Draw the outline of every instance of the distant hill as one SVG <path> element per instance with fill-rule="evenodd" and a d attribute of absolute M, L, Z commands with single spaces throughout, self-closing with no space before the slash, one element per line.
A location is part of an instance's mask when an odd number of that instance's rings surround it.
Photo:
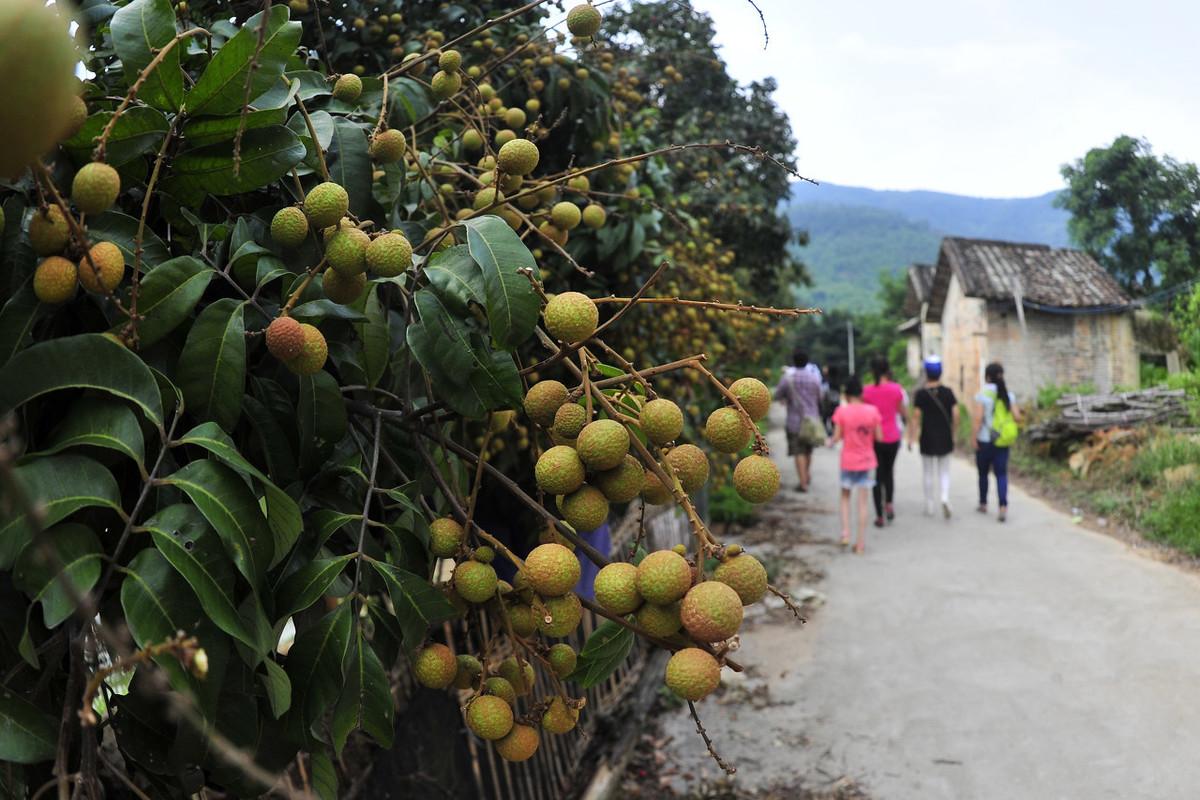
<path fill-rule="evenodd" d="M 796 229 L 809 231 L 810 244 L 796 251 L 809 267 L 815 286 L 800 289 L 801 301 L 828 307 L 864 308 L 874 306 L 876 278 L 881 268 L 899 272 L 913 262 L 933 262 L 944 234 L 1068 246 L 1067 213 L 1052 206 L 1055 192 L 1029 198 L 990 199 L 926 191 L 883 191 L 830 184 L 815 185 L 796 183 L 787 212 Z"/>

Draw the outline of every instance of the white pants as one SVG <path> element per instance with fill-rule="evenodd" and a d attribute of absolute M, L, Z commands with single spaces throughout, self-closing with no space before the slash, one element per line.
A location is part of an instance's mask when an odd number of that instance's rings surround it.
<path fill-rule="evenodd" d="M 935 474 L 940 479 L 941 503 L 949 504 L 950 474 L 950 460 L 951 456 L 947 454 L 942 456 L 922 455 L 924 484 L 924 495 L 927 512 L 932 512 L 935 500 L 934 492 Z"/>

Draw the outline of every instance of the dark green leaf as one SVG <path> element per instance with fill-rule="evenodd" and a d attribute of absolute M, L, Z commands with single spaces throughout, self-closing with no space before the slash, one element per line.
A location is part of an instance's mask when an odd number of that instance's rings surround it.
<path fill-rule="evenodd" d="M 340 513 L 330 509 L 320 509 L 312 514 L 309 519 L 310 527 L 316 534 L 316 542 L 318 546 L 324 545 L 332 535 L 349 523 L 362 519 L 362 514 L 352 514 Z"/>
<path fill-rule="evenodd" d="M 218 538 L 197 508 L 184 504 L 168 506 L 143 525 L 151 534 L 157 548 L 191 587 L 205 612 L 220 629 L 253 648 L 257 648 L 259 644 L 241 621 L 233 593 L 236 573 Z"/>
<path fill-rule="evenodd" d="M 266 673 L 258 676 L 264 685 L 273 716 L 277 719 L 287 712 L 291 705 L 292 691 L 291 683 L 285 670 L 271 659 L 266 659 L 262 662 L 266 668 Z"/>
<path fill-rule="evenodd" d="M 405 128 L 426 117 L 434 108 L 428 90 L 418 82 L 406 76 L 389 81 L 390 109 L 390 120 L 393 127 Z"/>
<path fill-rule="evenodd" d="M 302 529 L 303 523 L 298 505 L 288 494 L 278 487 L 263 473 L 240 454 L 230 437 L 213 422 L 200 424 L 180 438 L 179 443 L 197 445 L 207 450 L 229 466 L 247 476 L 253 477 L 262 485 L 267 503 L 267 520 L 273 534 L 274 558 L 270 566 L 274 566 L 290 551 Z"/>
<path fill-rule="evenodd" d="M 117 11 L 110 23 L 114 49 L 121 60 L 123 72 L 129 84 L 133 82 L 141 70 L 148 66 L 161 49 L 176 36 L 175 11 L 169 0 L 135 0 Z M 184 46 L 181 42 L 171 49 L 150 75 L 138 93 L 142 101 L 161 108 L 178 109 L 183 97 L 183 81 L 180 69 L 180 53 Z"/>
<path fill-rule="evenodd" d="M 342 667 L 349 642 L 353 621 L 352 613 L 353 603 L 345 602 L 323 617 L 316 625 L 299 633 L 287 657 L 286 669 L 293 688 L 292 704 L 288 714 L 289 726 L 298 739 L 308 739 L 310 727 L 336 700 L 340 692 L 342 680 Z"/>
<path fill-rule="evenodd" d="M 41 504 L 43 512 L 43 524 L 49 526 L 61 521 L 79 509 L 91 507 L 105 507 L 121 512 L 120 494 L 116 481 L 105 467 L 93 460 L 76 454 L 63 454 L 34 460 L 15 469 L 15 476 L 30 500 Z M 33 536 L 33 530 L 21 510 L 17 508 L 0 511 L 0 569 L 8 569 Z"/>
<path fill-rule="evenodd" d="M 366 373 L 368 385 L 373 387 L 378 384 L 389 363 L 391 351 L 387 312 L 379 298 L 379 285 L 371 285 L 367 295 L 364 310 L 366 321 L 356 326 L 358 334 L 363 346 L 363 368 Z"/>
<path fill-rule="evenodd" d="M 347 427 L 347 413 L 336 381 L 325 371 L 312 376 L 302 376 L 299 380 L 299 399 L 297 410 L 300 439 L 300 461 L 302 469 L 306 472 L 316 471 L 330 452 L 345 435 Z"/>
<path fill-rule="evenodd" d="M 138 220 L 125 214 L 110 210 L 96 217 L 88 219 L 88 228 L 93 240 L 105 240 L 117 245 L 124 255 L 126 263 L 132 266 L 135 262 L 136 240 L 138 225 Z M 143 232 L 141 262 L 144 268 L 156 266 L 167 260 L 170 256 L 167 246 L 148 226 Z M 139 299 L 139 313 L 144 312 Z"/>
<path fill-rule="evenodd" d="M 139 344 L 144 348 L 157 342 L 173 330 L 189 316 L 216 272 L 192 256 L 181 256 L 164 262 L 150 270 L 142 279 L 139 292 L 139 311 L 144 317 L 138 324 Z"/>
<path fill-rule="evenodd" d="M 283 619 L 309 607 L 324 595 L 330 586 L 343 571 L 347 563 L 354 558 L 355 554 L 348 554 L 336 558 L 315 560 L 306 564 L 286 578 L 275 593 L 276 599 L 276 618 Z"/>
<path fill-rule="evenodd" d="M 589 637 L 579 656 L 576 669 L 568 678 L 585 689 L 596 685 L 608 677 L 626 660 L 635 638 L 632 631 L 611 621 L 604 621 Z"/>
<path fill-rule="evenodd" d="M 324 319 L 338 319 L 356 322 L 364 321 L 366 317 L 360 312 L 350 307 L 335 303 L 327 298 L 316 299 L 298 305 L 290 312 L 290 316 L 302 321 L 317 322 Z"/>
<path fill-rule="evenodd" d="M 188 410 L 203 419 L 211 419 L 227 430 L 232 430 L 241 414 L 241 401 L 244 393 L 246 361 L 244 319 L 244 304 L 233 298 L 223 298 L 205 308 L 192 326 L 179 358 L 177 381 L 185 399 Z"/>
<path fill-rule="evenodd" d="M 31 281 L 26 281 L 4 304 L 0 311 L 0 367 L 28 343 L 33 326 L 44 307 L 37 298 L 33 290 Z"/>
<path fill-rule="evenodd" d="M 537 270 L 536 264 L 530 251 L 507 223 L 497 216 L 486 215 L 462 221 L 467 233 L 467 244 L 470 254 L 482 270 L 487 312 L 492 337 L 500 347 L 511 350 L 526 340 L 532 334 L 540 312 L 540 302 L 528 279 L 516 271 L 522 268 Z"/>
<path fill-rule="evenodd" d="M 455 245 L 434 255 L 424 267 L 424 271 L 434 289 L 447 305 L 460 313 L 465 312 L 470 304 L 486 305 L 482 272 L 479 266 L 471 256 L 466 245 Z"/>
<path fill-rule="evenodd" d="M 361 630 L 357 625 L 348 650 L 343 672 L 343 688 L 332 721 L 333 744 L 336 753 L 340 755 L 350 731 L 360 728 L 370 735 L 381 748 L 390 748 L 394 737 L 393 704 L 387 675 L 377 655 L 362 635 Z"/>
<path fill-rule="evenodd" d="M 320 800 L 338 800 L 338 785 L 337 772 L 329 755 L 323 749 L 311 753 L 310 761 L 313 788 Z"/>
<path fill-rule="evenodd" d="M 463 319 L 451 314 L 433 291 L 421 290 L 416 293 L 415 302 L 419 317 L 417 321 L 409 325 L 406 332 L 408 343 L 419 362 L 429 374 L 441 377 L 457 385 L 468 382 L 474 367 L 475 358 L 470 340 L 470 331 Z"/>
<path fill-rule="evenodd" d="M 216 531 L 241 574 L 256 588 L 260 586 L 260 579 L 270 563 L 272 554 L 272 534 L 261 513 L 257 499 L 244 482 L 235 472 L 214 460 L 198 460 L 192 462 L 165 479 L 166 483 L 176 486 L 185 492 Z"/>
<path fill-rule="evenodd" d="M 13 573 L 14 586 L 28 595 L 34 603 L 41 601 L 44 622 L 47 629 L 53 629 L 73 614 L 76 608 L 74 597 L 83 595 L 90 591 L 100 577 L 103 549 L 96 535 L 88 527 L 75 523 L 64 523 L 45 532 L 58 563 L 48 560 L 42 547 L 35 541 L 26 546 L 15 563 Z M 75 590 L 70 592 L 64 584 L 69 583 Z"/>
<path fill-rule="evenodd" d="M 289 21 L 289 10 L 284 4 L 270 7 L 265 20 L 262 12 L 251 17 L 233 37 L 216 53 L 186 97 L 186 106 L 191 114 L 226 115 L 239 111 L 245 101 L 247 79 L 252 87 L 248 95 L 253 99 L 273 86 L 282 74 L 287 60 L 294 52 L 301 36 L 301 23 Z M 257 47 L 261 24 L 265 24 L 261 49 Z M 252 71 L 251 62 L 257 62 Z"/>
<path fill-rule="evenodd" d="M 284 124 L 286 120 L 286 108 L 270 108 L 262 110 L 248 112 L 244 117 L 240 115 L 190 119 L 183 125 L 182 136 L 190 148 L 196 148 L 234 139 L 240 126 L 244 125 L 243 133 L 262 128 Z"/>
<path fill-rule="evenodd" d="M 266 458 L 270 475 L 281 484 L 287 485 L 295 478 L 296 472 L 295 453 L 280 421 L 257 397 L 246 395 L 243 399 L 244 411 L 252 432 L 258 437 L 260 449 Z"/>
<path fill-rule="evenodd" d="M 372 170 L 366 132 L 358 125 L 344 118 L 335 119 L 334 132 L 327 158 L 327 164 L 331 180 L 341 185 L 349 195 L 351 213 L 361 217 L 369 215 L 371 198 Z"/>
<path fill-rule="evenodd" d="M 144 461 L 144 444 L 141 427 L 135 414 L 127 404 L 115 399 L 103 397 L 86 397 L 75 403 L 61 424 L 55 430 L 46 449 L 42 451 L 43 455 L 56 453 L 71 447 L 88 446 L 107 448 L 127 455 L 140 465 Z"/>
<path fill-rule="evenodd" d="M 53 339 L 36 344 L 17 354 L 0 371 L 0 416 L 45 393 L 68 388 L 89 388 L 102 390 L 136 403 L 153 423 L 162 426 L 162 410 L 158 387 L 149 369 L 140 358 L 118 342 L 105 335 L 92 333 Z"/>
<path fill-rule="evenodd" d="M 316 133 L 318 146 L 323 150 L 328 150 L 331 144 L 334 132 L 334 118 L 327 111 L 321 110 L 309 112 L 309 118 Z M 308 123 L 300 112 L 296 112 L 289 118 L 287 125 L 304 143 L 306 147 L 305 162 L 311 167 L 317 167 L 316 151 L 311 134 L 308 127 Z"/>
<path fill-rule="evenodd" d="M 445 621 L 456 616 L 457 612 L 452 604 L 424 578 L 379 561 L 373 559 L 370 564 L 384 579 L 393 603 L 395 614 L 402 630 L 403 648 L 410 653 L 423 639 L 429 626 Z"/>
<path fill-rule="evenodd" d="M 174 159 L 170 182 L 171 189 L 193 198 L 209 194 L 220 196 L 240 194 L 266 186 L 284 175 L 304 158 L 305 146 L 296 135 L 282 124 L 247 131 L 242 138 L 239 164 L 236 173 L 232 141 L 219 142 L 186 151 Z"/>
<path fill-rule="evenodd" d="M 55 719 L 9 689 L 0 688 L 0 760 L 21 764 L 30 764 L 51 760 L 56 756 L 57 728 Z"/>
<path fill-rule="evenodd" d="M 145 106 L 134 106 L 125 110 L 114 124 L 106 144 L 105 159 L 110 165 L 118 167 L 146 154 L 155 153 L 160 147 L 169 127 L 168 121 L 161 111 Z M 80 130 L 62 144 L 76 163 L 84 163 L 91 160 L 96 141 L 115 113 L 105 110 L 89 116 Z"/>

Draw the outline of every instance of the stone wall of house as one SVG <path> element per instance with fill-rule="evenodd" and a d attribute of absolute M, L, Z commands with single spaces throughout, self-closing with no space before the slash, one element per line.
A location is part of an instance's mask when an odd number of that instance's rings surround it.
<path fill-rule="evenodd" d="M 986 356 L 988 317 L 985 301 L 965 296 L 957 277 L 953 274 L 950 279 L 940 321 L 940 352 L 943 362 L 943 383 L 952 388 L 961 400 L 971 397 L 978 391 L 984 360 Z"/>

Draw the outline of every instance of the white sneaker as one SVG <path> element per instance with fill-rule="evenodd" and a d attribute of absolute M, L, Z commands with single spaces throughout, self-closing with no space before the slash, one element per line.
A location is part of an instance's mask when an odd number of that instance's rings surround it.
<path fill-rule="evenodd" d="M 927 501 L 925 505 L 924 512 L 925 516 L 931 517 L 934 516 L 934 505 L 932 501 Z"/>

